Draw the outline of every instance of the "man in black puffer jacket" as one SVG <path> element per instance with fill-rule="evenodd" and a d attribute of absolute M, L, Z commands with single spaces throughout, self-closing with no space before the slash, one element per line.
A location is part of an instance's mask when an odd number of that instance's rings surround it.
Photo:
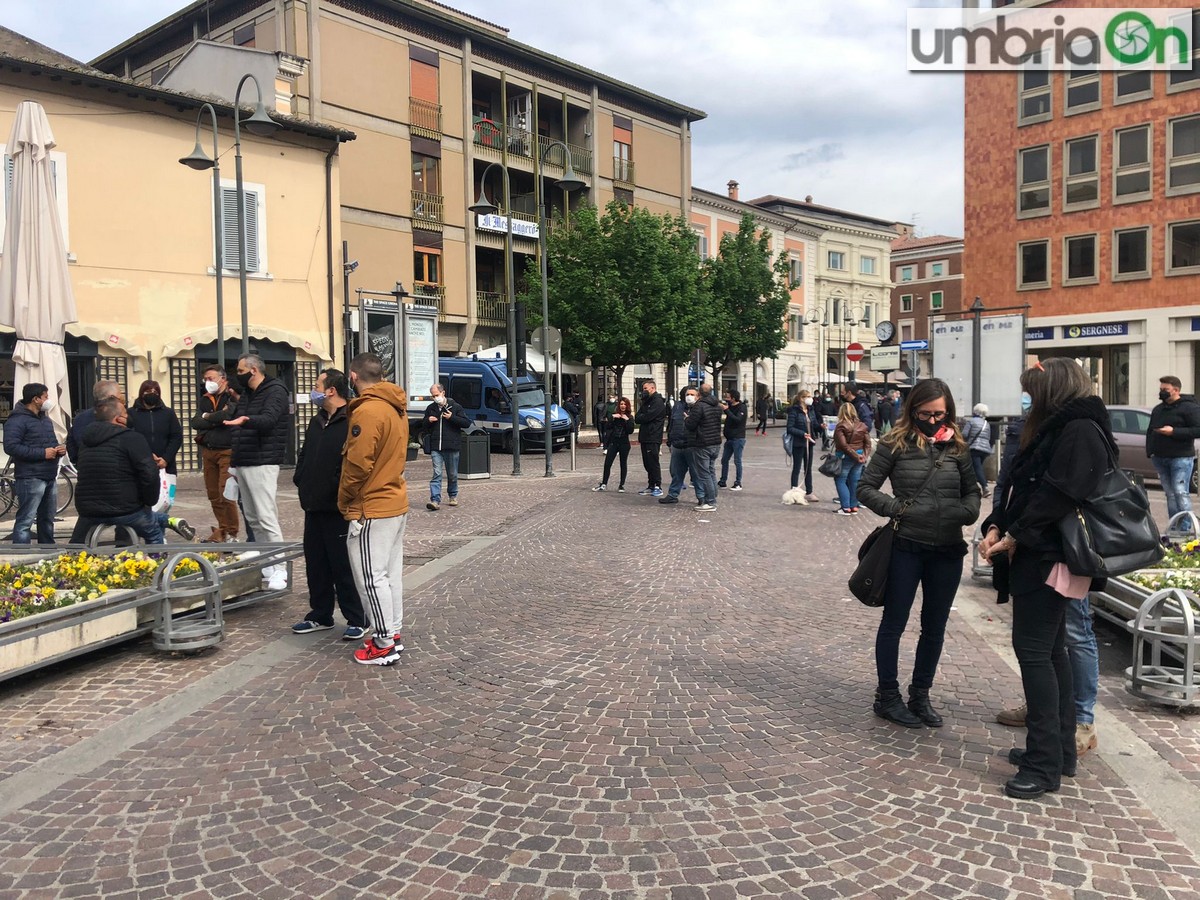
<path fill-rule="evenodd" d="M 667 434 L 667 444 L 670 451 L 669 470 L 671 481 L 667 494 L 659 499 L 660 504 L 678 504 L 679 495 L 683 489 L 685 477 L 690 475 L 693 485 L 697 481 L 693 466 L 690 445 L 691 436 L 685 425 L 686 414 L 698 394 L 695 388 L 689 387 L 681 390 L 679 399 L 670 410 Z M 690 402 L 686 399 L 690 396 L 693 398 Z"/>
<path fill-rule="evenodd" d="M 696 510 L 703 511 L 715 509 L 717 502 L 717 481 L 715 467 L 721 443 L 722 411 L 710 384 L 700 386 L 698 398 L 685 415 L 685 427 L 689 431 L 694 470 L 694 480 L 697 496 Z"/>
<path fill-rule="evenodd" d="M 444 386 L 438 383 L 431 386 L 430 392 L 433 399 L 424 412 L 423 423 L 426 451 L 432 456 L 433 470 L 430 486 L 431 499 L 427 503 L 427 509 L 435 511 L 441 508 L 441 485 L 444 472 L 447 482 L 448 504 L 455 508 L 458 504 L 458 465 L 463 430 L 470 427 L 472 422 L 461 405 L 446 395 Z"/>
<path fill-rule="evenodd" d="M 159 517 L 149 509 L 158 501 L 160 489 L 159 471 L 146 440 L 142 435 L 126 427 L 126 408 L 119 398 L 107 397 L 95 405 L 96 421 L 87 427 L 81 436 L 75 504 L 80 517 L 71 541 L 79 543 L 94 524 L 128 525 L 146 542 L 152 544 L 166 543 Z"/>
<path fill-rule="evenodd" d="M 646 381 L 643 385 L 639 408 L 634 418 L 639 427 L 638 436 L 643 465 L 647 473 L 648 483 L 646 489 L 639 491 L 639 495 L 650 495 L 662 498 L 660 457 L 668 406 L 663 396 L 657 393 L 656 384 L 652 381 Z"/>

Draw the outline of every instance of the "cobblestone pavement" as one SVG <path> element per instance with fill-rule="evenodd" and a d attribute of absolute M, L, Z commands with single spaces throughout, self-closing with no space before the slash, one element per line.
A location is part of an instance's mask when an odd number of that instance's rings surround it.
<path fill-rule="evenodd" d="M 591 494 L 602 454 L 580 450 L 580 471 L 542 479 L 540 457 L 525 457 L 525 477 L 463 483 L 460 508 L 424 511 L 427 459 L 411 466 L 405 653 L 391 669 L 355 667 L 336 631 L 301 637 L 286 631 L 307 610 L 301 566 L 294 596 L 230 614 L 226 643 L 202 656 L 169 659 L 141 641 L 0 686 L 0 897 L 204 897 L 607 898 L 861 897 L 1200 898 L 1200 717 L 1156 708 L 1126 695 L 1117 676 L 1104 676 L 1099 720 L 1101 746 L 1058 793 L 1030 803 L 1006 799 L 1000 788 L 1012 771 L 1002 756 L 1022 735 L 992 722 L 996 709 L 1019 702 L 1020 687 L 1007 644 L 1006 615 L 982 585 L 963 582 L 935 692 L 948 721 L 941 730 L 900 730 L 870 715 L 875 613 L 846 598 L 845 579 L 853 551 L 874 522 L 833 516 L 833 503 L 787 508 L 779 503 L 787 476 L 776 436 L 749 440 L 745 492 L 725 493 L 710 514 L 637 496 L 642 468 L 633 453 L 628 493 Z M 202 490 L 185 476 L 178 505 L 190 517 L 206 523 Z M 299 534 L 299 511 L 283 490 L 284 533 Z"/>

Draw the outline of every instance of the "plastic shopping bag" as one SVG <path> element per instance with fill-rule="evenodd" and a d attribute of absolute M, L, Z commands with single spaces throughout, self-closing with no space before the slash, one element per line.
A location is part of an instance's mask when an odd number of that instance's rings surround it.
<path fill-rule="evenodd" d="M 228 467 L 228 476 L 223 491 L 223 497 L 227 500 L 233 502 L 237 502 L 239 498 L 239 491 L 237 473 L 236 467 Z"/>
<path fill-rule="evenodd" d="M 160 469 L 160 490 L 159 499 L 152 509 L 156 513 L 169 511 L 175 501 L 177 486 L 177 475 L 167 473 Z"/>

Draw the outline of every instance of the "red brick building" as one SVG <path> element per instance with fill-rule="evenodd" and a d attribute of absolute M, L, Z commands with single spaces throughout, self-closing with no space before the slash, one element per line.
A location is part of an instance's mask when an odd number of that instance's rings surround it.
<path fill-rule="evenodd" d="M 930 321 L 963 310 L 963 238 L 942 235 L 924 237 L 900 237 L 891 243 L 891 279 L 894 285 L 891 292 L 890 320 L 896 324 L 896 341 L 929 340 Z M 921 373 L 929 373 L 929 351 L 919 353 Z M 913 357 L 905 353 L 902 368 L 911 374 Z"/>
<path fill-rule="evenodd" d="M 1040 357 L 1071 356 L 1088 365 L 1103 397 L 1110 402 L 1152 403 L 1161 374 L 1177 374 L 1189 392 L 1200 383 L 1200 102 L 1200 15 L 1178 0 L 1154 5 L 1180 8 L 1180 26 L 1190 29 L 1195 62 L 1190 69 L 1167 72 L 1048 71 L 1026 68 L 1017 73 L 968 73 L 965 82 L 965 214 L 964 297 L 980 296 L 988 307 L 1030 304 L 1028 351 Z M 1014 6 L 1069 6 L 1054 1 L 1020 0 Z M 1115 0 L 1089 0 L 1092 7 L 1125 8 Z"/>

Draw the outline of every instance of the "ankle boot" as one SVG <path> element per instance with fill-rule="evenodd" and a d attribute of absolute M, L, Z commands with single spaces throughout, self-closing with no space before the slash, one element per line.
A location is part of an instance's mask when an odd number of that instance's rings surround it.
<path fill-rule="evenodd" d="M 909 698 L 907 708 L 927 726 L 936 728 L 943 726 L 943 719 L 930 704 L 929 697 L 929 689 L 920 689 L 910 685 L 908 693 Z"/>
<path fill-rule="evenodd" d="M 882 718 L 903 726 L 913 728 L 923 727 L 922 720 L 912 713 L 905 705 L 899 689 L 878 689 L 875 694 L 874 713 Z"/>

